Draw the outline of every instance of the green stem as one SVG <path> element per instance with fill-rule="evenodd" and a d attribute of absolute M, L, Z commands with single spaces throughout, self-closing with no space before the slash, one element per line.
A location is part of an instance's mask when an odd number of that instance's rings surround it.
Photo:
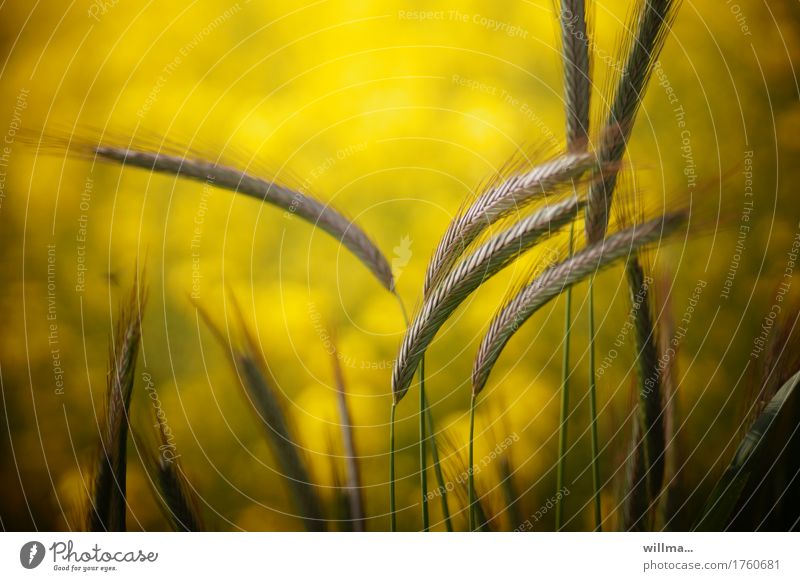
<path fill-rule="evenodd" d="M 397 528 L 396 517 L 396 486 L 395 463 L 395 419 L 397 402 L 393 399 L 390 417 L 390 505 L 391 532 L 396 532 Z M 409 318 L 403 302 L 397 291 L 393 293 L 399 305 L 406 328 L 409 324 Z"/>
<path fill-rule="evenodd" d="M 433 464 L 439 488 L 443 514 L 447 531 L 452 532 L 453 528 L 446 497 L 446 490 L 444 478 L 440 463 L 437 444 L 434 436 L 435 432 L 433 419 L 429 407 L 424 389 L 424 359 L 421 371 L 421 403 L 423 407 L 424 418 L 430 434 L 431 452 L 433 459 Z M 393 526 L 395 525 L 395 493 L 393 431 L 395 426 L 393 420 L 390 428 L 392 441 L 390 475 L 390 503 Z M 423 518 L 425 521 L 427 508 L 427 481 L 423 471 Z M 410 324 L 409 318 L 403 302 L 399 296 L 395 293 L 406 327 Z M 425 466 L 425 460 L 420 465 Z M 394 403 L 392 413 L 394 414 Z"/>
<path fill-rule="evenodd" d="M 591 431 L 592 465 L 592 476 L 594 496 L 595 531 L 602 531 L 602 518 L 600 490 L 599 448 L 598 443 L 596 392 L 595 355 L 595 332 L 594 313 L 593 278 L 589 279 L 588 294 L 589 324 L 589 387 Z"/>
<path fill-rule="evenodd" d="M 420 472 L 422 525 L 423 531 L 429 531 L 429 514 L 427 492 L 427 455 L 425 418 L 426 400 L 424 384 L 425 367 L 423 357 L 420 364 L 420 369 L 419 428 L 419 438 Z"/>
<path fill-rule="evenodd" d="M 566 458 L 568 439 L 569 391 L 569 362 L 570 356 L 571 322 L 572 289 L 570 285 L 565 292 L 565 318 L 564 341 L 562 368 L 562 382 L 559 439 L 559 460 L 557 468 L 557 491 L 561 491 L 564 485 L 566 466 Z M 563 509 L 564 497 L 557 502 L 555 517 L 557 531 L 561 529 L 563 522 Z M 573 255 L 574 241 L 574 222 L 570 226 L 569 241 L 569 257 Z"/>
<path fill-rule="evenodd" d="M 391 407 L 390 418 L 390 505 L 391 532 L 396 532 L 397 528 L 396 517 L 395 466 L 395 421 L 396 403 L 393 402 Z"/>
<path fill-rule="evenodd" d="M 447 532 L 453 532 L 453 528 L 448 506 L 447 501 L 447 494 L 444 476 L 442 471 L 435 438 L 435 432 L 433 419 L 429 404 L 426 396 L 425 401 L 425 412 L 429 436 L 431 444 L 431 451 L 434 470 L 436 476 L 442 511 L 444 518 Z"/>
<path fill-rule="evenodd" d="M 475 514 L 474 510 L 475 500 L 474 469 L 474 431 L 475 409 L 476 396 L 473 394 L 471 397 L 470 410 L 469 445 L 468 455 L 469 453 L 468 490 L 468 506 L 469 528 L 471 532 L 476 530 L 475 521 Z"/>

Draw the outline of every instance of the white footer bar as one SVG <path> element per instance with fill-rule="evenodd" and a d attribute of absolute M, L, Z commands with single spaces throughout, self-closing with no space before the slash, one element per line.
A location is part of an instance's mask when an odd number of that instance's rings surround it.
<path fill-rule="evenodd" d="M 789 533 L 656 533 L 629 534 L 615 533 L 458 533 L 454 534 L 390 533 L 357 534 L 341 533 L 302 534 L 298 533 L 129 533 L 107 534 L 67 533 L 0 533 L 0 579 L 169 579 L 192 581 L 186 574 L 197 575 L 196 579 L 261 579 L 376 580 L 446 579 L 494 581 L 509 579 L 578 579 L 580 574 L 598 579 L 800 579 L 800 536 Z"/>

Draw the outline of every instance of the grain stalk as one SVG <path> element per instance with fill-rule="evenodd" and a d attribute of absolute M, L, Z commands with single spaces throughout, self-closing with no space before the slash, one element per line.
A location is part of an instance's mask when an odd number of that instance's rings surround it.
<path fill-rule="evenodd" d="M 469 531 L 472 532 L 476 530 L 475 513 L 475 501 L 474 464 L 474 430 L 476 402 L 476 396 L 473 392 L 470 399 L 469 439 L 468 444 L 468 511 Z"/>
<path fill-rule="evenodd" d="M 130 405 L 134 382 L 135 368 L 141 340 L 141 317 L 147 301 L 143 273 L 134 279 L 133 287 L 127 305 L 121 306 L 115 334 L 110 342 L 110 367 L 108 375 L 107 401 L 104 425 L 101 430 L 100 449 L 92 496 L 92 508 L 89 514 L 88 530 L 92 532 L 122 531 L 126 529 L 126 506 L 127 445 L 130 428 Z"/>
<path fill-rule="evenodd" d="M 424 353 L 437 332 L 457 307 L 486 280 L 501 270 L 523 252 L 535 245 L 540 240 L 574 220 L 583 203 L 576 195 L 559 203 L 547 206 L 491 239 L 466 258 L 451 271 L 427 298 L 420 313 L 406 333 L 393 375 L 393 392 L 397 402 L 407 391 L 415 370 L 418 365 L 424 375 Z M 420 403 L 421 407 L 421 441 L 424 441 L 424 392 L 421 385 Z M 469 515 L 473 516 L 474 494 L 474 480 L 469 481 Z M 427 491 L 423 488 L 423 524 L 425 524 Z M 421 466 L 424 473 L 424 447 L 420 446 Z M 474 424 L 474 405 L 470 410 L 471 429 Z M 473 441 L 471 437 L 469 448 L 471 461 Z M 427 483 L 423 474 L 423 487 Z"/>
<path fill-rule="evenodd" d="M 678 473 L 676 420 L 677 406 L 677 362 L 679 347 L 675 340 L 676 327 L 672 311 L 670 296 L 670 281 L 664 275 L 658 277 L 658 291 L 655 296 L 658 301 L 656 311 L 663 314 L 659 319 L 657 344 L 659 351 L 659 362 L 663 370 L 661 374 L 662 400 L 664 419 L 665 452 L 664 461 L 663 491 L 658 499 L 657 514 L 657 530 L 668 530 L 674 513 L 674 499 Z"/>
<path fill-rule="evenodd" d="M 567 141 L 567 150 L 573 153 L 585 152 L 588 146 L 588 134 L 591 91 L 591 75 L 585 0 L 561 0 L 560 20 L 562 36 L 562 49 L 563 53 Z M 563 488 L 566 469 L 566 456 L 568 444 L 569 392 L 572 294 L 572 287 L 565 290 L 565 312 L 559 433 L 559 460 L 557 470 L 557 491 Z M 557 503 L 555 515 L 556 530 L 560 530 L 563 522 L 563 498 Z M 568 248 L 569 257 L 573 255 L 575 227 L 574 223 L 570 225 Z M 593 462 L 596 462 L 596 454 L 593 448 Z M 592 415 L 591 420 L 594 425 L 596 418 Z"/>
<path fill-rule="evenodd" d="M 424 421 L 427 427 L 428 436 L 423 428 L 420 428 L 421 486 L 422 502 L 426 503 L 423 510 L 423 524 L 426 519 L 425 513 L 427 509 L 427 476 L 423 474 L 427 467 L 426 439 L 430 438 L 432 460 L 438 487 L 439 496 L 446 529 L 449 533 L 453 531 L 452 521 L 447 501 L 447 492 L 441 466 L 435 434 L 434 422 L 425 391 L 421 388 L 420 419 Z M 396 497 L 395 464 L 395 427 L 396 403 L 393 399 L 390 415 L 390 441 L 389 445 L 390 455 L 390 510 L 391 530 L 396 532 Z M 397 293 L 396 295 L 407 329 L 410 323 L 405 306 Z M 420 374 L 421 385 L 424 380 L 424 365 L 421 365 Z"/>
<path fill-rule="evenodd" d="M 395 438 L 395 425 L 397 404 L 393 401 L 391 405 L 390 414 L 390 467 L 390 472 L 389 476 L 390 482 L 390 528 L 391 532 L 397 532 L 396 511 L 396 485 L 395 462 L 395 453 L 396 449 Z"/>
<path fill-rule="evenodd" d="M 426 398 L 425 405 L 425 414 L 427 426 L 427 430 L 430 434 L 431 448 L 431 453 L 435 475 L 437 480 L 437 492 L 440 498 L 441 508 L 447 532 L 453 532 L 452 522 L 447 501 L 447 493 L 446 484 L 443 473 L 437 444 L 433 418 L 429 403 Z"/>
<path fill-rule="evenodd" d="M 594 276 L 589 278 L 587 292 L 589 347 L 589 383 L 588 390 L 589 394 L 590 432 L 592 459 L 592 481 L 595 530 L 599 532 L 602 531 L 602 516 L 601 493 L 599 458 L 599 441 L 597 421 L 596 380 L 596 352 L 595 345 L 596 337 L 594 315 Z"/>
<path fill-rule="evenodd" d="M 634 122 L 655 63 L 662 48 L 677 6 L 681 0 L 641 0 L 634 15 L 636 34 L 630 41 L 625 67 L 616 85 L 612 107 L 603 129 L 598 155 L 601 162 L 612 166 L 610 170 L 600 170 L 599 179 L 592 182 L 589 189 L 585 226 L 587 243 L 596 243 L 605 236 L 618 174 L 618 165 L 624 155 Z M 589 323 L 590 343 L 589 348 L 590 368 L 589 372 L 590 412 L 592 416 L 593 472 L 596 529 L 601 526 L 598 454 L 596 430 L 596 374 L 594 365 L 595 355 L 594 288 L 591 280 L 589 286 Z M 643 311 L 638 317 L 637 327 L 653 327 L 652 322 L 643 321 L 651 315 Z M 645 375 L 640 375 L 640 394 L 644 388 Z M 645 349 L 647 345 L 639 345 L 638 353 Z M 645 452 L 653 457 L 654 449 Z M 632 294 L 638 290 L 630 287 Z M 644 446 L 650 445 L 645 438 Z"/>
<path fill-rule="evenodd" d="M 419 400 L 419 441 L 420 472 L 421 502 L 422 530 L 426 532 L 429 531 L 429 520 L 427 478 L 427 449 L 426 424 L 425 420 L 426 410 L 426 399 L 424 379 L 425 372 L 424 365 L 424 356 L 420 363 L 419 369 L 420 375 Z"/>
<path fill-rule="evenodd" d="M 491 225 L 514 211 L 518 211 L 525 206 L 576 179 L 596 165 L 595 157 L 577 150 L 544 163 L 524 172 L 519 172 L 491 187 L 457 218 L 451 222 L 436 249 L 427 269 L 424 284 L 424 294 L 427 298 L 432 291 L 452 269 L 467 248 Z M 425 501 L 427 489 L 424 475 L 425 467 L 422 463 L 423 515 L 426 511 Z M 424 393 L 424 353 L 420 363 L 420 388 Z M 422 440 L 424 430 L 421 419 L 420 435 Z M 425 451 L 420 450 L 421 459 L 425 457 Z"/>

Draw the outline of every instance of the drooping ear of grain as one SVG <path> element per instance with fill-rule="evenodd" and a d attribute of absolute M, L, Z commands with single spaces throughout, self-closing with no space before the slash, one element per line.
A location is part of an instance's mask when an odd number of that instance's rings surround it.
<path fill-rule="evenodd" d="M 528 318 L 568 287 L 586 278 L 616 261 L 628 256 L 638 248 L 654 243 L 673 232 L 686 222 L 688 215 L 686 211 L 674 211 L 640 225 L 619 232 L 598 243 L 591 244 L 571 257 L 549 268 L 526 286 L 507 303 L 493 320 L 479 348 L 473 367 L 473 393 L 478 394 L 484 387 L 494 365 L 508 342 Z"/>
<path fill-rule="evenodd" d="M 126 527 L 126 507 L 127 444 L 130 427 L 130 405 L 134 382 L 136 362 L 140 346 L 141 334 L 141 319 L 146 303 L 144 274 L 135 279 L 128 303 L 120 308 L 115 335 L 111 338 L 106 408 L 104 422 L 101 428 L 99 457 L 97 461 L 87 528 L 92 532 L 111 531 L 124 531 Z"/>
<path fill-rule="evenodd" d="M 283 209 L 288 215 L 295 216 L 326 232 L 341 243 L 367 267 L 387 290 L 394 293 L 394 281 L 389 261 L 360 227 L 331 206 L 306 194 L 229 166 L 206 160 L 136 148 L 94 143 L 76 138 L 65 138 L 42 136 L 34 144 L 43 149 L 66 149 L 73 154 L 107 161 L 202 182 L 248 196 Z"/>
<path fill-rule="evenodd" d="M 553 234 L 565 225 L 574 220 L 583 203 L 578 197 L 574 196 L 563 201 L 543 208 L 492 238 L 459 263 L 443 280 L 426 299 L 420 311 L 405 334 L 392 375 L 392 387 L 395 402 L 399 402 L 408 390 L 415 372 L 427 348 L 441 327 L 460 304 L 483 283 L 541 240 Z"/>

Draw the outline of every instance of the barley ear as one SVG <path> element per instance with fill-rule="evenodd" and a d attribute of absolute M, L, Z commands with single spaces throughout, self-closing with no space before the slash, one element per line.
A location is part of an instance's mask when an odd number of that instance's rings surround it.
<path fill-rule="evenodd" d="M 618 260 L 625 258 L 637 249 L 654 243 L 676 231 L 688 218 L 687 211 L 679 210 L 664 215 L 648 222 L 619 232 L 599 242 L 589 245 L 569 258 L 551 267 L 535 278 L 509 301 L 494 318 L 480 346 L 473 366 L 472 383 L 473 394 L 478 394 L 485 386 L 492 369 L 507 343 L 525 322 L 542 307 L 569 287 L 587 278 Z"/>
<path fill-rule="evenodd" d="M 546 206 L 489 240 L 460 262 L 443 280 L 426 299 L 421 309 L 406 332 L 392 375 L 392 385 L 394 401 L 399 402 L 408 390 L 414 375 L 428 347 L 441 327 L 464 300 L 482 284 L 540 241 L 550 236 L 575 219 L 583 203 L 578 197 L 574 196 L 561 202 Z"/>
<path fill-rule="evenodd" d="M 574 152 L 585 151 L 588 145 L 589 115 L 591 96 L 591 80 L 589 42 L 589 35 L 586 14 L 586 0 L 561 0 L 560 20 L 563 46 L 565 100 L 567 123 L 567 143 L 569 151 Z"/>
<path fill-rule="evenodd" d="M 639 0 L 629 28 L 636 31 L 635 36 L 628 38 L 626 61 L 616 85 L 611 108 L 603 128 L 598 153 L 601 166 L 596 180 L 590 184 L 586 216 L 586 237 L 588 242 L 595 242 L 603 238 L 608 227 L 609 215 L 617 179 L 619 164 L 624 155 L 629 138 L 649 80 L 681 0 Z M 611 164 L 611 169 L 601 169 L 607 164 Z"/>
<path fill-rule="evenodd" d="M 291 431 L 289 422 L 277 395 L 267 377 L 266 365 L 258 354 L 256 341 L 247 330 L 240 312 L 236 306 L 241 332 L 246 337 L 237 344 L 231 344 L 211 319 L 207 313 L 196 305 L 198 312 L 225 349 L 229 349 L 235 371 L 247 397 L 265 430 L 270 448 L 279 468 L 279 473 L 288 489 L 298 513 L 308 531 L 320 532 L 325 530 L 325 521 L 320 502 L 307 467 L 295 438 Z"/>
<path fill-rule="evenodd" d="M 147 298 L 145 278 L 144 272 L 136 277 L 127 304 L 121 306 L 115 331 L 110 344 L 106 410 L 100 436 L 100 447 L 93 487 L 91 508 L 88 520 L 88 530 L 93 532 L 112 531 L 124 531 L 126 527 L 126 484 L 128 435 L 130 430 L 130 405 L 135 375 L 135 367 L 141 340 L 141 321 Z"/>
<path fill-rule="evenodd" d="M 129 146 L 120 146 L 77 139 L 43 135 L 34 144 L 46 150 L 67 150 L 70 154 L 91 159 L 96 158 L 127 167 L 133 167 L 201 182 L 253 198 L 284 210 L 286 218 L 297 217 L 326 232 L 346 247 L 364 266 L 370 270 L 384 288 L 394 293 L 394 280 L 389 262 L 380 250 L 359 226 L 331 206 L 303 192 L 291 189 L 275 182 L 218 162 Z"/>
<path fill-rule="evenodd" d="M 492 185 L 452 221 L 437 246 L 427 268 L 424 286 L 424 294 L 428 296 L 449 272 L 470 245 L 490 226 L 502 218 L 522 209 L 534 202 L 561 189 L 571 188 L 572 182 L 580 178 L 584 173 L 597 167 L 597 160 L 593 154 L 583 153 L 568 153 L 545 162 L 525 171 L 518 172 Z"/>

